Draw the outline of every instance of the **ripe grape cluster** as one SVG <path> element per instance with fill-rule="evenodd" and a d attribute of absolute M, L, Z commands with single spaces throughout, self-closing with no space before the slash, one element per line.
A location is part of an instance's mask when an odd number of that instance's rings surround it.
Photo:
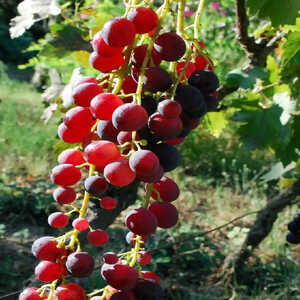
<path fill-rule="evenodd" d="M 145 248 L 148 237 L 156 232 L 157 228 L 170 228 L 176 225 L 178 218 L 178 211 L 173 203 L 179 196 L 179 186 L 165 174 L 179 167 L 181 157 L 176 146 L 184 142 L 185 137 L 198 126 L 200 120 L 207 112 L 216 110 L 218 79 L 213 70 L 213 64 L 210 58 L 206 55 L 204 43 L 193 39 L 188 40 L 182 31 L 166 31 L 162 29 L 162 22 L 168 10 L 167 0 L 157 14 L 152 8 L 129 4 L 124 17 L 116 17 L 106 22 L 101 31 L 96 34 L 92 41 L 93 52 L 90 56 L 90 63 L 93 68 L 101 72 L 98 77 L 81 76 L 71 83 L 74 105 L 66 113 L 58 129 L 58 137 L 66 143 L 75 144 L 58 156 L 58 165 L 51 170 L 51 181 L 58 186 L 53 193 L 54 200 L 71 208 L 68 212 L 53 212 L 48 219 L 49 225 L 54 228 L 64 228 L 70 223 L 73 229 L 59 237 L 45 236 L 38 239 L 32 244 L 32 253 L 40 261 L 35 270 L 35 276 L 46 284 L 39 288 L 31 287 L 24 290 L 19 296 L 19 300 L 36 300 L 40 299 L 77 300 L 154 300 L 164 299 L 159 277 L 151 271 L 142 270 L 144 265 L 150 265 L 151 255 Z M 91 227 L 86 217 L 90 196 L 98 197 L 101 208 L 112 211 L 119 205 L 117 200 L 108 196 L 107 191 L 110 186 L 122 188 L 131 184 L 135 179 L 145 184 L 145 195 L 142 206 L 132 209 L 126 216 L 125 223 L 129 231 L 125 240 L 133 247 L 129 252 L 117 254 L 109 251 L 103 255 L 103 262 L 100 275 L 107 283 L 107 287 L 87 294 L 80 285 L 72 282 L 66 283 L 66 274 L 76 278 L 87 277 L 93 272 L 95 264 L 94 259 L 90 254 L 82 250 L 78 237 L 79 232 L 86 232 L 87 241 L 96 247 L 108 243 L 109 237 L 106 231 Z M 83 199 L 73 186 L 82 183 L 85 191 Z M 162 62 L 169 65 L 169 70 L 162 66 Z M 88 173 L 84 180 L 82 176 Z M 76 206 L 80 201 L 81 207 Z"/>
<path fill-rule="evenodd" d="M 288 228 L 289 232 L 286 237 L 287 242 L 294 244 L 300 244 L 300 211 L 298 211 L 296 215 L 294 217 L 292 221 L 288 223 Z"/>

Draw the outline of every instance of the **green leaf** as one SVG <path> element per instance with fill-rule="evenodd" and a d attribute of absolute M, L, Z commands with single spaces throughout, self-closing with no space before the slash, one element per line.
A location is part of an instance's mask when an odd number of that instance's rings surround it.
<path fill-rule="evenodd" d="M 234 70 L 228 73 L 225 79 L 226 80 L 226 84 L 228 87 L 237 88 L 248 89 L 252 89 L 254 86 L 256 82 L 257 78 L 264 79 L 268 78 L 267 77 L 267 73 L 263 68 L 259 67 L 255 67 L 248 73 L 246 73 L 239 69 Z"/>
<path fill-rule="evenodd" d="M 300 154 L 300 115 L 293 117 L 293 121 L 291 123 L 291 136 L 287 145 L 281 148 L 279 144 L 277 148 L 276 149 L 276 155 L 286 167 L 290 162 L 299 160 Z"/>
<path fill-rule="evenodd" d="M 218 112 L 209 112 L 205 117 L 205 121 L 207 125 L 208 129 L 213 136 L 218 137 L 219 137 L 225 128 L 228 122 L 225 111 L 222 111 Z"/>
<path fill-rule="evenodd" d="M 237 98 L 227 99 L 223 104 L 229 107 L 234 108 L 249 110 L 257 109 L 259 105 L 259 100 L 260 102 L 261 97 L 260 95 L 250 91 L 246 93 L 244 93 L 242 98 Z"/>
<path fill-rule="evenodd" d="M 290 72 L 288 73 L 295 72 L 293 73 L 300 71 L 300 31 L 294 31 L 296 32 L 291 32 L 287 35 L 287 39 L 283 46 L 283 52 L 282 61 L 283 59 L 282 65 L 284 70 L 282 71 L 285 73 Z"/>
<path fill-rule="evenodd" d="M 288 144 L 291 136 L 291 131 L 290 124 L 283 125 L 280 121 L 280 117 L 282 113 L 282 108 L 276 105 L 275 105 L 267 109 L 260 108 L 256 110 L 246 110 L 237 112 L 233 115 L 232 120 L 240 122 L 244 122 L 246 124 L 241 125 L 238 131 L 245 146 L 247 150 L 253 150 L 257 148 L 265 148 L 269 147 L 276 148 L 282 148 Z"/>
<path fill-rule="evenodd" d="M 269 55 L 267 58 L 267 63 L 266 67 L 269 72 L 269 78 L 270 82 L 275 82 L 279 81 L 280 77 L 280 69 L 273 56 Z"/>
<path fill-rule="evenodd" d="M 300 1 L 298 0 L 247 0 L 247 5 L 249 8 L 251 14 L 257 14 L 261 18 L 269 18 L 271 21 L 273 26 L 283 25 L 288 24 L 294 24 L 298 15 L 300 8 Z"/>
<path fill-rule="evenodd" d="M 50 27 L 51 32 L 54 37 L 49 43 L 54 47 L 58 49 L 66 50 L 71 51 L 75 51 L 86 50 L 90 49 L 90 43 L 82 38 L 87 35 L 87 32 L 83 29 L 69 25 L 59 24 L 55 24 Z"/>

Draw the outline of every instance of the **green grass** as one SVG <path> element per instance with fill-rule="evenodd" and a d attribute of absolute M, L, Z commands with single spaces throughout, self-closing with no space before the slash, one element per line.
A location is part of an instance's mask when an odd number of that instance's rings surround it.
<path fill-rule="evenodd" d="M 3 171 L 16 173 L 21 172 L 34 175 L 40 175 L 49 172 L 49 162 L 53 161 L 54 157 L 51 150 L 55 142 L 56 127 L 53 121 L 45 125 L 41 119 L 41 115 L 44 109 L 41 97 L 28 83 L 16 82 L 8 80 L 2 73 L 0 83 L 1 104 L 0 115 L 0 150 L 1 156 L 0 167 Z"/>

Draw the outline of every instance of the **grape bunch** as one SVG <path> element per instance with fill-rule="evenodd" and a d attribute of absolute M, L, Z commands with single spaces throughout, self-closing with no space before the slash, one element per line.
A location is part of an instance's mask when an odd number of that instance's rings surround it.
<path fill-rule="evenodd" d="M 155 300 L 164 299 L 159 277 L 154 272 L 143 270 L 143 266 L 151 264 L 151 254 L 146 250 L 145 245 L 149 236 L 155 233 L 158 228 L 170 228 L 176 225 L 178 218 L 178 211 L 173 203 L 178 197 L 180 192 L 177 184 L 165 174 L 179 167 L 181 156 L 176 146 L 184 142 L 185 137 L 198 126 L 200 120 L 207 112 L 216 110 L 218 104 L 216 91 L 220 83 L 213 70 L 212 60 L 207 56 L 204 43 L 187 35 L 182 28 L 183 21 L 184 1 L 180 1 L 178 8 L 178 22 L 177 31 L 164 31 L 163 21 L 169 9 L 167 0 L 156 12 L 151 8 L 137 5 L 135 1 L 128 1 L 125 16 L 113 18 L 106 22 L 101 31 L 94 36 L 92 42 L 93 51 L 90 57 L 90 65 L 100 73 L 98 77 L 82 76 L 71 82 L 73 105 L 66 113 L 58 129 L 58 135 L 61 140 L 72 145 L 58 156 L 58 165 L 52 169 L 50 177 L 52 182 L 58 186 L 53 193 L 54 200 L 71 209 L 67 212 L 54 212 L 48 218 L 49 225 L 54 228 L 64 228 L 71 222 L 72 229 L 59 237 L 45 236 L 38 239 L 32 244 L 32 253 L 40 261 L 35 269 L 35 275 L 44 285 L 39 288 L 33 287 L 26 288 L 19 296 L 19 300 L 55 299 L 60 300 Z M 126 216 L 125 223 L 129 231 L 125 239 L 133 249 L 125 253 L 106 252 L 103 256 L 103 263 L 99 275 L 108 283 L 105 288 L 88 293 L 78 284 L 65 280 L 68 274 L 73 278 L 87 277 L 93 272 L 95 264 L 94 259 L 90 254 L 82 250 L 78 236 L 80 232 L 85 231 L 88 242 L 95 246 L 102 246 L 110 240 L 106 231 L 91 227 L 86 217 L 86 213 L 91 196 L 99 198 L 99 204 L 103 209 L 114 210 L 119 202 L 106 194 L 109 186 L 121 188 L 130 185 L 135 179 L 145 184 L 145 196 L 141 206 L 133 209 Z M 85 191 L 82 200 L 74 185 L 82 183 Z"/>
<path fill-rule="evenodd" d="M 289 232 L 286 237 L 287 242 L 294 244 L 300 244 L 300 211 L 298 211 L 296 215 L 294 217 L 292 221 L 288 223 L 288 228 Z"/>

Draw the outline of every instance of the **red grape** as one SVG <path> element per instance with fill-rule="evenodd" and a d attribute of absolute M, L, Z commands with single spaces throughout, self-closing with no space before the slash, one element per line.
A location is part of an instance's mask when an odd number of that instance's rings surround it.
<path fill-rule="evenodd" d="M 58 157 L 58 163 L 61 164 L 71 164 L 77 166 L 75 165 L 80 165 L 84 163 L 85 163 L 84 156 L 83 158 L 83 154 L 80 150 L 76 149 L 67 149 L 60 153 L 60 154 Z"/>
<path fill-rule="evenodd" d="M 75 80 L 72 84 L 72 89 L 73 89 L 77 86 L 84 83 L 91 83 L 98 84 L 98 82 L 96 78 L 91 76 L 80 76 L 80 77 L 75 79 Z"/>
<path fill-rule="evenodd" d="M 63 267 L 59 264 L 49 261 L 42 261 L 36 266 L 35 271 L 35 275 L 40 281 L 45 282 L 51 282 L 55 280 L 60 279 L 64 273 L 64 271 Z"/>
<path fill-rule="evenodd" d="M 154 233 L 156 230 L 157 224 L 157 220 L 155 216 L 152 212 L 147 209 L 143 208 L 140 208 L 132 210 L 127 214 L 125 222 L 129 230 L 138 235 L 148 235 Z"/>
<path fill-rule="evenodd" d="M 86 295 L 85 292 L 80 285 L 73 283 L 69 283 L 67 284 L 63 284 L 57 287 L 56 292 L 55 290 L 55 295 L 57 298 L 57 300 L 84 300 L 86 299 Z"/>
<path fill-rule="evenodd" d="M 102 29 L 102 36 L 106 44 L 112 47 L 123 47 L 129 45 L 134 39 L 136 31 L 134 24 L 130 21 L 124 18 L 118 17 L 111 19 L 105 23 Z"/>
<path fill-rule="evenodd" d="M 178 218 L 178 212 L 175 206 L 168 202 L 164 202 L 160 203 L 158 202 L 154 202 L 149 206 L 149 210 L 157 217 L 158 226 L 162 228 L 168 228 L 172 227 L 177 224 Z"/>
<path fill-rule="evenodd" d="M 137 89 L 137 84 L 136 82 L 131 75 L 126 75 L 123 80 L 122 84 L 122 88 L 125 94 L 128 94 L 135 93 Z"/>
<path fill-rule="evenodd" d="M 50 176 L 53 183 L 62 186 L 70 186 L 76 184 L 81 178 L 81 174 L 80 170 L 71 164 L 62 164 L 53 168 Z"/>
<path fill-rule="evenodd" d="M 176 92 L 175 97 L 174 99 L 181 104 L 183 110 L 187 115 L 190 119 L 196 119 L 202 117 L 207 111 L 207 109 L 203 94 L 201 92 L 198 88 L 191 85 L 181 85 L 183 86 L 178 86 Z M 201 71 L 197 71 L 193 73 L 189 79 L 189 81 L 193 80 L 193 83 L 195 83 L 194 78 L 198 76 L 193 76 L 196 72 L 200 72 Z"/>
<path fill-rule="evenodd" d="M 92 43 L 93 50 L 102 56 L 109 57 L 114 56 L 120 53 L 122 53 L 123 49 L 123 47 L 112 47 L 105 43 L 104 39 L 103 39 L 101 31 L 99 31 L 94 37 Z"/>
<path fill-rule="evenodd" d="M 63 248 L 57 248 L 57 242 L 53 239 L 55 239 L 55 237 L 49 236 L 44 236 L 34 241 L 34 242 L 32 246 L 32 252 L 35 257 L 41 260 L 54 261 L 60 255 L 63 250 Z"/>
<path fill-rule="evenodd" d="M 151 182 L 157 182 L 163 177 L 164 171 L 161 165 L 159 165 L 158 169 L 157 169 L 151 173 L 137 173 L 137 178 L 142 181 L 150 183 Z"/>
<path fill-rule="evenodd" d="M 174 118 L 179 117 L 182 111 L 181 105 L 178 102 L 170 100 L 164 100 L 160 102 L 159 103 L 157 109 L 160 114 L 166 118 Z"/>
<path fill-rule="evenodd" d="M 131 142 L 132 140 L 132 132 L 128 131 L 120 131 L 117 136 L 117 140 L 119 145 L 121 145 L 127 142 Z M 136 132 L 136 135 L 135 140 L 138 141 L 140 140 L 138 135 Z M 130 146 L 129 147 L 130 149 Z"/>
<path fill-rule="evenodd" d="M 156 189 L 160 196 L 161 200 L 168 202 L 170 202 L 175 201 L 178 197 L 180 192 L 178 187 L 176 183 L 171 179 L 167 177 L 162 177 L 160 181 L 156 183 L 153 184 L 153 188 Z M 153 191 L 151 195 L 152 198 L 156 200 L 157 198 L 157 193 Z M 146 189 L 148 189 L 148 186 L 146 186 Z"/>
<path fill-rule="evenodd" d="M 150 253 L 148 252 L 142 251 L 138 254 L 140 254 L 140 256 L 138 260 L 138 263 L 142 265 L 147 265 L 151 263 L 152 258 Z"/>
<path fill-rule="evenodd" d="M 193 72 L 196 71 L 196 65 L 194 63 L 190 62 L 188 62 L 188 64 L 182 77 L 181 76 L 181 81 L 184 81 L 185 77 L 188 79 Z M 187 62 L 184 61 L 177 63 L 176 67 L 177 75 L 179 76 L 184 68 L 186 63 Z"/>
<path fill-rule="evenodd" d="M 157 138 L 163 140 L 165 140 L 173 138 L 177 136 L 181 133 L 182 129 L 183 128 L 181 119 L 179 117 L 171 118 L 166 118 L 159 113 L 156 113 L 151 116 L 150 116 L 148 125 L 151 133 Z"/>
<path fill-rule="evenodd" d="M 204 70 L 206 67 L 208 63 L 206 59 L 202 56 L 200 55 L 196 57 L 195 60 L 195 69 L 192 73 L 197 70 Z"/>
<path fill-rule="evenodd" d="M 45 293 L 43 297 L 41 297 L 37 291 L 38 291 L 38 288 L 34 287 L 30 287 L 25 289 L 24 289 L 20 295 L 19 296 L 18 300 L 34 300 L 47 299 L 47 295 Z"/>
<path fill-rule="evenodd" d="M 184 40 L 178 35 L 174 32 L 168 32 L 158 36 L 158 37 L 155 41 L 154 45 L 154 49 L 158 52 L 162 59 L 168 61 L 176 61 L 180 59 L 185 53 L 186 49 L 186 45 Z"/>
<path fill-rule="evenodd" d="M 120 156 L 120 152 L 115 144 L 109 141 L 95 141 L 90 144 L 85 148 L 84 152 L 84 156 L 85 158 L 88 162 L 100 167 L 103 167 L 112 161 L 119 158 Z"/>
<path fill-rule="evenodd" d="M 82 142 L 82 148 L 84 149 L 90 144 L 94 141 L 100 140 L 99 139 L 99 138 L 97 134 L 98 133 L 93 132 L 89 132 L 85 137 Z"/>
<path fill-rule="evenodd" d="M 109 197 L 104 197 L 100 200 L 100 204 L 103 209 L 110 210 L 115 209 L 117 205 L 117 200 L 115 198 Z"/>
<path fill-rule="evenodd" d="M 67 269 L 73 277 L 88 277 L 92 272 L 94 268 L 94 260 L 92 256 L 86 252 L 77 252 L 70 254 L 67 259 L 66 264 Z"/>
<path fill-rule="evenodd" d="M 125 59 L 121 52 L 113 56 L 109 57 L 99 55 L 97 52 L 93 52 L 90 56 L 89 61 L 91 66 L 95 69 L 104 73 L 107 73 L 118 69 L 122 66 L 125 61 Z"/>
<path fill-rule="evenodd" d="M 115 109 L 123 104 L 122 100 L 117 96 L 113 94 L 109 93 L 103 93 L 93 98 L 93 99 L 90 104 L 91 110 L 94 115 L 97 119 L 104 120 L 110 120 L 112 119 L 112 115 Z"/>
<path fill-rule="evenodd" d="M 79 106 L 87 107 L 89 106 L 92 99 L 97 95 L 103 92 L 103 88 L 100 86 L 94 83 L 84 83 L 75 86 L 72 92 L 73 100 L 74 98 L 74 103 Z"/>
<path fill-rule="evenodd" d="M 85 127 L 83 128 L 78 128 L 74 130 L 69 129 L 64 123 L 61 123 L 58 128 L 58 135 L 60 139 L 67 143 L 78 143 L 83 141 L 90 131 L 90 129 Z"/>
<path fill-rule="evenodd" d="M 93 230 L 89 232 L 88 233 L 87 238 L 90 243 L 96 246 L 101 246 L 107 243 L 109 239 L 109 237 L 106 231 L 99 229 L 95 229 L 97 230 Z"/>
<path fill-rule="evenodd" d="M 127 17 L 135 26 L 136 30 L 136 33 L 142 34 L 143 33 L 147 33 L 154 29 L 157 26 L 158 22 L 158 17 L 156 13 L 156 12 L 149 8 L 143 7 L 137 7 L 139 8 L 134 8 L 129 11 Z"/>
<path fill-rule="evenodd" d="M 92 114 L 89 108 L 85 107 L 75 107 L 67 111 L 67 112 L 64 117 L 64 123 L 69 129 L 74 130 L 78 129 L 79 128 L 91 128 L 94 122 Z"/>
<path fill-rule="evenodd" d="M 143 278 L 153 280 L 157 282 L 159 285 L 161 282 L 161 281 L 159 277 L 154 273 L 150 271 L 142 271 L 141 273 L 143 277 Z"/>
<path fill-rule="evenodd" d="M 103 265 L 101 271 L 102 276 L 107 282 L 110 285 L 114 288 L 124 291 L 124 290 L 128 290 L 132 289 L 136 285 L 138 278 L 138 272 L 133 268 L 127 265 L 123 265 L 118 263 L 113 265 L 105 264 Z"/>
<path fill-rule="evenodd" d="M 115 128 L 121 131 L 136 131 L 140 129 L 146 125 L 148 120 L 148 115 L 145 109 L 141 106 L 136 104 L 131 103 L 127 103 L 118 107 L 114 112 L 112 116 L 112 121 Z"/>
<path fill-rule="evenodd" d="M 144 60 L 146 56 L 147 50 L 148 45 L 142 45 L 137 47 L 133 50 L 132 57 L 132 63 L 135 67 L 140 68 L 141 68 Z M 153 63 L 153 64 L 157 66 L 160 65 L 162 59 L 161 58 L 157 52 L 153 49 L 150 57 L 147 63 L 147 67 L 151 65 L 151 60 Z"/>
<path fill-rule="evenodd" d="M 118 256 L 115 253 L 111 252 L 107 252 L 103 254 L 103 259 L 104 263 L 109 264 L 116 264 L 119 260 Z"/>
<path fill-rule="evenodd" d="M 85 230 L 89 228 L 89 222 L 84 218 L 77 218 L 73 220 L 72 225 L 73 228 L 79 231 L 81 231 Z"/>
<path fill-rule="evenodd" d="M 111 184 L 116 186 L 120 186 L 120 187 L 128 185 L 133 182 L 136 177 L 135 171 L 134 173 L 129 166 L 129 163 L 127 159 L 121 159 L 123 160 L 119 160 L 109 163 L 104 169 L 104 176 L 107 181 Z"/>
<path fill-rule="evenodd" d="M 159 160 L 157 156 L 151 151 L 147 150 L 138 150 L 131 155 L 129 161 L 130 168 L 139 175 L 140 174 L 151 174 L 157 172 L 155 171 L 159 169 Z"/>
<path fill-rule="evenodd" d="M 50 214 L 48 218 L 48 222 L 51 227 L 56 228 L 62 228 L 66 226 L 68 224 L 69 220 L 68 216 L 61 212 L 57 212 Z"/>

